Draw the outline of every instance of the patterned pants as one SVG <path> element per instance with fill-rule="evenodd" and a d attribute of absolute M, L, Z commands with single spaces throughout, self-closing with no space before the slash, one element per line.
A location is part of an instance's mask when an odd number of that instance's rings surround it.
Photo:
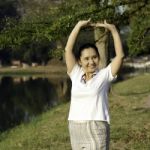
<path fill-rule="evenodd" d="M 109 150 L 109 124 L 107 122 L 101 121 L 87 121 L 83 122 L 69 121 L 69 126 L 70 138 L 71 142 L 72 150 Z"/>

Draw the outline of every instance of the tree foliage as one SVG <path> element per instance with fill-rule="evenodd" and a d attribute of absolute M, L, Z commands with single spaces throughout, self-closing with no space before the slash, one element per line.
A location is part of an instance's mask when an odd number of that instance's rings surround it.
<path fill-rule="evenodd" d="M 49 55 L 53 52 L 49 52 L 56 49 L 54 42 L 61 39 L 65 37 L 69 34 L 76 22 L 82 19 L 86 19 L 91 18 L 93 22 L 99 21 L 108 20 L 108 22 L 116 24 L 120 28 L 123 26 L 129 26 L 130 29 L 128 39 L 129 55 L 135 55 L 149 53 L 149 49 L 150 47 L 149 43 L 150 35 L 149 37 L 150 29 L 150 2 L 147 0 L 140 0 L 142 1 L 135 0 L 129 1 L 131 0 L 88 0 L 85 2 L 84 0 L 78 1 L 70 0 L 56 1 L 58 2 L 48 0 L 43 2 L 39 0 L 38 1 L 24 0 L 20 1 L 14 0 L 12 1 L 8 0 L 5 2 L 0 2 L 0 8 L 4 8 L 0 12 L 1 21 L 0 36 L 0 50 L 8 49 L 6 48 L 12 49 L 13 54 L 11 55 L 14 57 L 18 57 L 22 60 L 27 60 L 33 61 L 33 60 L 41 62 L 41 59 L 49 59 L 44 56 L 39 59 L 39 55 L 45 52 L 45 55 Z M 7 8 L 10 8 L 15 13 L 12 15 L 8 13 L 11 11 L 6 12 Z M 42 48 L 44 52 L 40 52 Z"/>
<path fill-rule="evenodd" d="M 140 54 L 145 54 L 149 53 L 150 46 L 149 42 L 150 36 L 150 1 L 146 0 L 140 0 L 142 1 L 135 0 L 129 1 L 131 0 L 102 0 L 104 1 L 96 0 L 89 0 L 85 2 L 86 1 L 79 1 L 67 0 L 67 3 L 66 1 L 59 7 L 59 11 L 58 12 L 63 15 L 55 22 L 55 24 L 58 35 L 62 36 L 66 33 L 68 34 L 78 20 L 91 18 L 93 22 L 96 21 L 102 21 L 107 18 L 108 22 L 116 24 L 116 26 L 120 28 L 124 26 L 129 26 L 128 42 L 129 54 L 129 55 L 134 56 L 136 56 Z"/>
<path fill-rule="evenodd" d="M 138 55 L 144 53 L 149 53 L 150 51 L 150 42 L 149 44 L 150 38 L 150 2 L 149 4 L 147 0 L 147 3 L 142 3 L 140 2 L 134 5 L 135 8 L 134 9 L 130 6 L 131 11 L 135 12 L 134 13 L 134 15 L 130 16 L 130 21 L 129 23 L 131 30 L 128 40 L 128 44 L 130 51 L 130 55 Z M 139 11 L 135 11 L 135 9 L 137 10 Z"/>

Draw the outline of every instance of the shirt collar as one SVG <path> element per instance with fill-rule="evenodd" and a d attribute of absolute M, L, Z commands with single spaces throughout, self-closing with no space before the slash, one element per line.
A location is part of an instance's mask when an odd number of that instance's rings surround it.
<path fill-rule="evenodd" d="M 86 74 L 84 72 L 83 75 L 81 77 L 81 82 L 85 84 L 86 82 Z M 92 74 L 92 78 L 98 73 L 99 69 L 98 69 Z"/>

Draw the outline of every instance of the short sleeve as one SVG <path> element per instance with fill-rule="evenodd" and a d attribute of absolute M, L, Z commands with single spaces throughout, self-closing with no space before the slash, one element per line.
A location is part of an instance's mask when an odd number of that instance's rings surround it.
<path fill-rule="evenodd" d="M 108 72 L 108 80 L 111 82 L 117 79 L 117 75 L 113 76 L 112 74 L 111 67 L 111 62 L 106 68 Z"/>
<path fill-rule="evenodd" d="M 71 80 L 77 76 L 81 68 L 80 67 L 78 64 L 75 64 L 71 72 L 69 73 L 68 74 L 71 79 Z"/>

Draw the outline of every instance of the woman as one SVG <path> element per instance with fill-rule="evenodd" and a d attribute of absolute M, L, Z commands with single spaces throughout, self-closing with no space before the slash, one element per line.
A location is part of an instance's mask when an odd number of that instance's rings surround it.
<path fill-rule="evenodd" d="M 83 21 L 79 21 L 74 28 L 69 36 L 65 50 L 65 55 L 67 68 L 67 72 L 70 77 L 72 82 L 71 99 L 70 109 L 69 116 L 68 121 L 69 119 L 69 128 L 72 150 L 109 150 L 109 121 L 108 102 L 107 95 L 110 83 L 116 76 L 121 66 L 123 59 L 124 55 L 120 38 L 115 26 L 113 24 L 109 24 L 105 21 L 102 23 L 98 23 L 94 24 L 90 23 L 90 20 Z M 74 45 L 79 32 L 80 32 L 81 28 L 86 27 L 86 26 L 101 27 L 108 29 L 111 33 L 113 37 L 115 49 L 116 56 L 112 61 L 106 68 L 100 69 L 99 66 L 100 56 L 98 50 L 96 46 L 92 44 L 86 44 L 80 47 L 77 57 L 74 56 L 73 51 Z"/>

